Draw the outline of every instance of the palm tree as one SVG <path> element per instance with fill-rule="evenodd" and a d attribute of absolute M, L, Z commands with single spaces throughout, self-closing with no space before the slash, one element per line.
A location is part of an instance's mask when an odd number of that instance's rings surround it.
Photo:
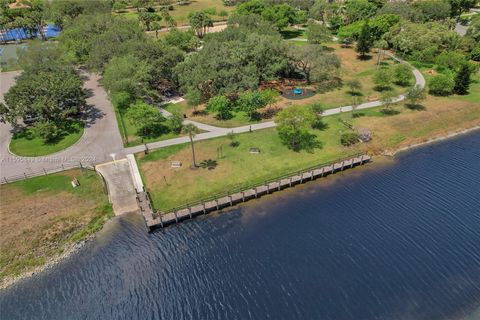
<path fill-rule="evenodd" d="M 182 128 L 182 132 L 188 134 L 191 143 L 192 153 L 193 163 L 193 167 L 196 168 L 197 166 L 195 156 L 195 152 L 193 139 L 198 131 L 198 128 L 194 125 L 190 123 L 189 123 Z"/>

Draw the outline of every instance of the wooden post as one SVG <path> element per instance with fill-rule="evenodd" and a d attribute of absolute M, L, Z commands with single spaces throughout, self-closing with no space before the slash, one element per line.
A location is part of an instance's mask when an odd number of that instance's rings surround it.
<path fill-rule="evenodd" d="M 242 201 L 245 202 L 245 196 L 244 191 L 240 192 L 242 193 Z"/>
<path fill-rule="evenodd" d="M 192 219 L 192 216 L 191 207 L 188 207 L 190 219 Z"/>
<path fill-rule="evenodd" d="M 282 190 L 281 189 L 281 178 L 278 182 L 278 191 Z"/>
<path fill-rule="evenodd" d="M 289 187 L 293 186 L 292 185 L 292 177 L 290 177 L 289 182 Z"/>
<path fill-rule="evenodd" d="M 47 175 L 47 173 L 45 169 L 46 168 L 43 168 L 44 174 Z"/>
<path fill-rule="evenodd" d="M 206 214 L 206 211 L 205 202 L 202 202 L 203 208 L 203 213 Z"/>
<path fill-rule="evenodd" d="M 63 162 L 61 165 L 63 171 L 64 169 L 64 167 Z"/>
<path fill-rule="evenodd" d="M 83 166 L 80 160 L 79 164 L 81 169 L 83 169 Z"/>
<path fill-rule="evenodd" d="M 8 183 L 8 181 L 6 177 L 4 177 L 5 182 Z"/>
<path fill-rule="evenodd" d="M 321 177 L 323 177 L 324 173 L 324 171 L 325 167 L 322 167 L 321 173 Z"/>
<path fill-rule="evenodd" d="M 303 183 L 303 173 L 301 173 L 300 176 L 300 183 Z"/>
<path fill-rule="evenodd" d="M 314 172 L 312 169 L 311 174 L 311 182 L 314 178 Z"/>
<path fill-rule="evenodd" d="M 354 159 L 352 157 L 351 161 L 351 165 L 350 168 L 353 168 L 354 163 Z"/>
<path fill-rule="evenodd" d="M 219 210 L 218 199 L 215 199 L 216 205 L 216 209 Z"/>
<path fill-rule="evenodd" d="M 363 164 L 363 160 L 364 156 L 363 153 L 360 159 L 360 164 L 362 165 Z"/>
<path fill-rule="evenodd" d="M 344 169 L 344 161 L 342 161 L 341 166 L 341 171 L 345 170 Z"/>
<path fill-rule="evenodd" d="M 267 194 L 269 194 L 269 183 L 266 184 L 267 188 Z"/>
<path fill-rule="evenodd" d="M 259 197 L 258 196 L 257 189 L 256 187 L 254 188 L 255 194 L 255 198 Z"/>
<path fill-rule="evenodd" d="M 162 215 L 161 214 L 159 215 L 161 227 L 163 228 L 164 227 L 163 224 Z"/>
<path fill-rule="evenodd" d="M 26 173 L 24 171 L 24 176 L 26 180 L 27 178 Z"/>
<path fill-rule="evenodd" d="M 232 198 L 231 195 L 228 195 L 230 202 L 230 206 L 233 206 Z"/>
<path fill-rule="evenodd" d="M 173 212 L 175 216 L 175 220 L 177 224 L 178 222 L 177 211 L 176 213 L 175 209 Z"/>

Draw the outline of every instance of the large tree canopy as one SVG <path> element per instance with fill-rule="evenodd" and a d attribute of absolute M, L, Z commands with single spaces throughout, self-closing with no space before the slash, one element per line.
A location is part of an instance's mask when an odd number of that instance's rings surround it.
<path fill-rule="evenodd" d="M 20 118 L 31 116 L 41 121 L 61 122 L 75 114 L 85 105 L 85 93 L 83 89 L 83 84 L 80 78 L 72 68 L 65 68 L 54 71 L 39 71 L 34 73 L 24 72 L 16 79 L 16 84 L 9 89 L 5 96 L 5 100 L 7 108 L 3 116 L 8 122 L 15 123 Z"/>
<path fill-rule="evenodd" d="M 254 32 L 246 32 L 245 28 L 228 27 L 225 31 L 210 35 L 205 43 L 203 48 L 200 52 L 190 55 L 175 68 L 179 83 L 184 91 L 190 96 L 200 93 L 204 102 L 214 95 L 223 94 L 228 94 L 249 89 L 255 89 L 263 81 L 277 78 L 288 68 L 288 58 L 284 44 L 279 35 L 267 35 Z"/>

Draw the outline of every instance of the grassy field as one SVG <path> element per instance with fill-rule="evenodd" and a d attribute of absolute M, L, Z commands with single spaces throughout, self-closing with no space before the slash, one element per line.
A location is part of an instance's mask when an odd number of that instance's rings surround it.
<path fill-rule="evenodd" d="M 379 100 L 381 97 L 381 92 L 376 91 L 373 81 L 373 76 L 377 68 L 377 60 L 374 55 L 370 60 L 359 60 L 357 54 L 352 48 L 343 48 L 338 44 L 330 44 L 329 46 L 337 55 L 341 61 L 341 72 L 340 76 L 343 83 L 353 79 L 359 80 L 362 85 L 361 94 L 357 98 L 358 103 Z M 347 85 L 341 87 L 324 93 L 317 93 L 312 97 L 300 100 L 291 100 L 280 96 L 278 101 L 273 106 L 277 108 L 283 108 L 293 104 L 298 105 L 309 105 L 313 103 L 319 103 L 326 108 L 333 108 L 352 104 L 352 96 Z M 240 112 L 234 114 L 234 118 L 227 120 L 219 120 L 215 118 L 215 114 L 207 113 L 194 114 L 194 109 L 185 102 L 165 107 L 171 112 L 176 111 L 186 114 L 188 118 L 200 122 L 220 127 L 224 127 L 228 128 L 251 124 L 261 121 L 268 121 L 273 120 L 268 118 L 256 121 L 250 121 L 246 114 Z M 393 84 L 391 87 L 393 94 L 398 95 L 409 89 L 402 87 Z M 389 68 L 398 63 L 392 59 L 385 57 L 382 63 L 385 67 Z M 203 111 L 206 106 L 198 106 L 197 110 Z M 414 78 L 412 74 L 411 79 L 412 86 L 414 83 Z M 289 44 L 296 45 L 297 42 Z"/>
<path fill-rule="evenodd" d="M 2 222 L 0 226 L 0 245 L 1 249 L 0 264 L 0 282 L 9 276 L 15 276 L 33 269 L 42 265 L 47 261 L 63 252 L 75 243 L 87 237 L 100 229 L 106 220 L 113 216 L 113 212 L 109 203 L 100 177 L 93 171 L 76 169 L 46 176 L 39 177 L 0 186 L 0 217 Z M 80 183 L 79 187 L 73 189 L 70 182 L 73 177 L 77 177 Z"/>
<path fill-rule="evenodd" d="M 310 153 L 305 151 L 297 152 L 291 151 L 282 144 L 274 128 L 238 135 L 239 146 L 235 148 L 229 146 L 230 140 L 226 137 L 211 140 L 195 142 L 197 162 L 208 159 L 218 160 L 218 166 L 213 170 L 202 169 L 192 170 L 189 167 L 192 162 L 189 144 L 161 149 L 146 156 L 138 155 L 139 165 L 147 188 L 151 194 L 154 205 L 157 209 L 164 210 L 184 204 L 189 201 L 199 200 L 212 194 L 225 191 L 240 184 L 256 183 L 285 173 L 346 156 L 353 153 L 366 151 L 372 154 L 379 154 L 426 140 L 432 137 L 442 135 L 451 131 L 480 125 L 480 101 L 470 102 L 476 91 L 469 96 L 441 98 L 430 96 L 422 103 L 425 108 L 421 111 L 407 109 L 404 104 L 397 104 L 394 108 L 400 113 L 388 116 L 381 113 L 379 108 L 357 111 L 363 115 L 353 119 L 350 113 L 324 118 L 329 127 L 323 131 L 315 131 L 323 146 Z M 340 143 L 340 135 L 350 130 L 340 122 L 340 118 L 353 125 L 355 129 L 368 128 L 373 134 L 373 140 L 368 143 L 358 144 L 352 147 L 343 147 Z M 174 169 L 170 167 L 170 161 L 182 161 L 183 167 Z M 251 147 L 260 148 L 261 152 L 259 155 L 248 153 Z M 223 156 L 217 158 L 219 147 Z"/>
<path fill-rule="evenodd" d="M 214 9 L 217 14 L 210 14 L 210 16 L 214 22 L 227 20 L 228 16 L 221 16 L 220 12 L 225 10 L 228 14 L 236 8 L 232 7 L 225 6 L 221 0 L 195 0 L 186 5 L 182 5 L 174 4 L 173 6 L 174 10 L 169 11 L 169 13 L 175 20 L 179 26 L 189 25 L 188 16 L 192 12 L 208 10 L 207 11 Z M 117 13 L 126 17 L 130 19 L 138 19 L 138 14 L 135 9 L 129 9 L 127 12 Z M 165 22 L 161 21 L 162 26 L 165 26 Z M 159 10 L 160 6 L 154 7 Z"/>
<path fill-rule="evenodd" d="M 28 156 L 30 157 L 48 155 L 65 149 L 77 142 L 82 137 L 84 130 L 83 123 L 77 122 L 71 126 L 68 133 L 53 143 L 44 143 L 43 139 L 35 135 L 32 129 L 28 128 L 21 132 L 14 134 L 9 147 L 10 151 L 16 155 L 21 156 Z"/>
<path fill-rule="evenodd" d="M 114 106 L 117 121 L 124 145 L 125 147 L 129 147 L 151 142 L 170 139 L 175 138 L 181 135 L 172 132 L 168 132 L 157 136 L 143 138 L 137 134 L 139 128 L 132 123 L 125 115 L 122 111 L 118 110 L 118 108 Z"/>

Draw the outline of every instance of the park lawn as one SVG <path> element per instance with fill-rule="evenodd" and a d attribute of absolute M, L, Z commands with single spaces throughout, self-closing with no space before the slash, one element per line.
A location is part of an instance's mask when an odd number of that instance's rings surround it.
<path fill-rule="evenodd" d="M 148 137 L 142 137 L 138 135 L 138 127 L 133 124 L 125 115 L 124 113 L 115 106 L 114 105 L 117 122 L 119 125 L 119 129 L 122 137 L 123 143 L 125 147 L 130 147 L 142 144 L 147 143 L 175 138 L 182 135 L 172 132 L 167 132 L 156 136 Z"/>
<path fill-rule="evenodd" d="M 169 13 L 174 19 L 177 23 L 178 26 L 182 26 L 189 25 L 188 16 L 191 12 L 202 11 L 208 9 L 215 9 L 217 13 L 210 16 L 214 22 L 225 21 L 228 19 L 228 15 L 223 17 L 218 14 L 222 11 L 225 11 L 229 13 L 235 9 L 234 7 L 225 6 L 221 0 L 195 0 L 186 5 L 173 4 L 174 10 L 169 11 Z M 130 9 L 126 12 L 116 13 L 115 14 L 121 15 L 129 19 L 134 20 L 138 20 L 138 12 L 134 9 Z M 158 12 L 162 6 L 155 6 Z M 162 19 L 161 24 L 164 27 L 166 27 L 165 23 Z"/>
<path fill-rule="evenodd" d="M 344 84 L 349 80 L 356 79 L 360 81 L 362 85 L 361 95 L 357 97 L 358 103 L 380 100 L 382 93 L 375 90 L 375 85 L 373 82 L 373 76 L 377 68 L 377 59 L 375 55 L 369 60 L 359 60 L 357 54 L 352 48 L 343 48 L 338 44 L 331 44 L 329 46 L 339 57 L 342 63 L 340 76 Z M 281 109 L 291 105 L 310 105 L 314 103 L 319 103 L 326 109 L 344 106 L 351 105 L 353 101 L 352 95 L 350 94 L 348 86 L 344 85 L 342 87 L 323 93 L 318 93 L 311 97 L 299 100 L 292 100 L 280 96 L 277 102 L 271 106 Z M 194 114 L 193 107 L 188 106 L 187 102 L 183 102 L 178 104 L 166 106 L 166 109 L 172 112 L 178 111 L 195 121 L 215 126 L 228 128 L 247 125 L 265 121 L 271 121 L 272 119 L 266 118 L 255 121 L 250 121 L 246 114 L 239 112 L 234 114 L 234 118 L 227 120 L 217 120 L 214 113 L 206 113 Z M 391 89 L 392 93 L 396 96 L 406 92 L 408 88 L 392 84 Z M 392 67 L 398 63 L 390 58 L 385 56 L 381 63 L 386 67 Z M 205 105 L 197 106 L 197 110 L 205 110 Z M 411 76 L 411 84 L 413 85 L 415 80 L 413 74 Z"/>
<path fill-rule="evenodd" d="M 113 212 L 104 189 L 102 180 L 95 172 L 85 169 L 75 169 L 59 173 L 37 177 L 0 186 L 0 217 L 2 222 L 0 226 L 0 246 L 2 250 L 0 258 L 0 282 L 11 276 L 15 276 L 32 270 L 68 250 L 76 243 L 85 239 L 100 229 L 107 220 L 113 216 Z M 74 176 L 81 182 L 79 187 L 75 188 L 71 187 L 71 180 Z"/>
<path fill-rule="evenodd" d="M 84 131 L 84 124 L 81 122 L 75 122 L 70 128 L 68 133 L 54 143 L 44 143 L 43 139 L 35 135 L 32 128 L 26 128 L 24 131 L 14 134 L 10 143 L 9 148 L 12 153 L 19 156 L 26 156 L 30 157 L 41 156 L 51 154 L 65 149 L 76 143 L 82 136 Z"/>
<path fill-rule="evenodd" d="M 285 40 L 288 40 L 298 38 L 303 39 L 307 39 L 306 30 L 304 29 L 299 29 L 292 27 L 288 27 L 280 31 L 280 33 Z"/>
<path fill-rule="evenodd" d="M 235 136 L 240 145 L 234 148 L 229 145 L 230 141 L 227 137 L 195 142 L 195 149 L 198 163 L 207 159 L 214 159 L 218 161 L 218 165 L 214 170 L 200 169 L 194 170 L 188 169 L 192 163 L 190 144 L 186 144 L 171 150 L 160 150 L 162 156 L 155 156 L 156 150 L 146 156 L 138 155 L 140 168 L 155 208 L 163 210 L 206 197 L 214 193 L 223 192 L 235 186 L 256 183 L 285 173 L 332 160 L 358 152 L 358 147 L 346 148 L 340 145 L 340 134 L 349 130 L 339 122 L 337 117 L 330 117 L 325 120 L 330 127 L 323 131 L 315 131 L 323 145 L 322 149 L 316 149 L 312 152 L 303 151 L 299 152 L 292 151 L 283 145 L 275 129 L 267 129 Z M 170 168 L 170 161 L 182 161 L 182 167 L 176 169 Z M 254 147 L 261 149 L 261 154 L 250 154 L 249 149 Z M 219 148 L 221 148 L 221 159 L 217 158 Z"/>
<path fill-rule="evenodd" d="M 138 155 L 139 165 L 147 189 L 151 194 L 155 208 L 163 211 L 170 208 L 183 205 L 187 202 L 199 200 L 213 194 L 227 191 L 237 186 L 255 183 L 303 168 L 344 157 L 357 152 L 368 152 L 372 154 L 379 154 L 425 141 L 433 137 L 441 136 L 447 133 L 480 125 L 480 103 L 467 101 L 470 96 L 448 98 L 428 96 L 422 103 L 426 109 L 420 111 L 407 109 L 404 103 L 399 103 L 392 107 L 400 113 L 393 115 L 383 115 L 380 107 L 356 111 L 364 116 L 353 118 L 350 112 L 325 118 L 328 128 L 322 131 L 314 131 L 323 145 L 322 149 L 317 149 L 310 153 L 305 151 L 294 152 L 282 144 L 275 129 L 268 129 L 237 135 L 235 139 L 241 143 L 236 149 L 229 146 L 230 140 L 226 137 L 195 142 L 197 162 L 208 159 L 218 160 L 218 166 L 213 170 L 200 169 L 194 170 L 188 169 L 192 163 L 190 145 L 185 144 L 155 151 L 147 155 Z M 340 143 L 341 134 L 350 130 L 339 121 L 340 118 L 351 124 L 357 129 L 367 128 L 373 133 L 373 140 L 368 143 L 358 144 L 352 147 L 343 147 Z M 170 168 L 170 161 L 182 161 L 182 167 L 176 169 Z M 256 155 L 248 153 L 251 147 L 260 148 L 262 154 Z M 219 147 L 222 154 L 221 159 L 217 158 Z"/>

